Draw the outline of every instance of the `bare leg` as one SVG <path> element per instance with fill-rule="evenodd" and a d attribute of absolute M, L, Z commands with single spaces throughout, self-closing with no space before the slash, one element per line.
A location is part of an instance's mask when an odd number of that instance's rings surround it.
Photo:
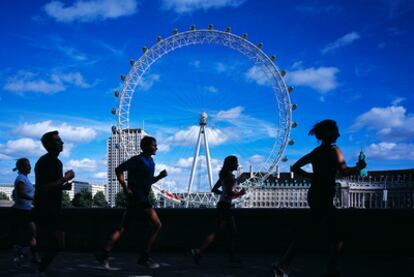
<path fill-rule="evenodd" d="M 210 246 L 216 239 L 217 235 L 217 231 L 222 230 L 224 229 L 226 225 L 226 221 L 224 220 L 219 220 L 217 230 L 207 236 L 205 240 L 199 249 L 197 249 L 198 254 L 202 254 L 206 249 L 210 247 Z"/>
<path fill-rule="evenodd" d="M 149 209 L 145 209 L 145 212 L 148 216 L 152 225 L 152 228 L 149 235 L 146 246 L 145 247 L 144 252 L 148 254 L 151 250 L 159 232 L 162 226 L 161 222 L 156 212 L 153 208 L 147 208 Z"/>
<path fill-rule="evenodd" d="M 107 253 L 111 251 L 115 245 L 119 240 L 122 236 L 123 232 L 125 231 L 125 227 L 124 226 L 127 214 L 127 212 L 124 212 L 120 227 L 113 233 L 110 239 L 106 244 L 104 247 L 104 249 Z"/>

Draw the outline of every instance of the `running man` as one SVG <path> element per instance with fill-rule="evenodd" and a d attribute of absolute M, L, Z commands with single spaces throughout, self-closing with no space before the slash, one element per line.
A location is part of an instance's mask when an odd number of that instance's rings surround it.
<path fill-rule="evenodd" d="M 63 175 L 63 167 L 62 163 L 58 158 L 59 154 L 63 151 L 63 142 L 59 135 L 58 131 L 51 131 L 43 135 L 41 139 L 42 144 L 48 153 L 40 157 L 35 166 L 35 196 L 34 200 L 36 223 L 39 234 L 39 240 L 44 248 L 44 252 L 41 259 L 38 269 L 39 273 L 43 274 L 56 255 L 58 251 L 63 250 L 65 246 L 65 236 L 63 220 L 61 214 L 62 190 L 71 190 L 71 185 L 70 181 L 75 177 L 74 171 L 70 170 Z"/>
<path fill-rule="evenodd" d="M 129 159 L 118 166 L 115 170 L 118 180 L 122 187 L 124 192 L 127 196 L 128 202 L 126 211 L 123 213 L 123 217 L 120 225 L 112 235 L 110 239 L 106 244 L 101 252 L 97 253 L 96 257 L 97 261 L 104 265 L 106 268 L 110 268 L 108 261 L 109 254 L 124 232 L 129 227 L 130 223 L 140 215 L 144 215 L 150 222 L 152 226 L 149 236 L 144 249 L 140 257 L 137 262 L 137 264 L 153 269 L 159 267 L 159 264 L 155 262 L 150 258 L 149 254 L 161 228 L 161 222 L 151 204 L 149 198 L 152 184 L 167 176 L 167 170 L 161 171 L 158 176 L 154 176 L 155 164 L 151 156 L 156 155 L 157 147 L 156 139 L 146 135 L 140 142 L 142 153 Z M 127 170 L 128 181 L 128 185 L 126 185 L 124 174 Z"/>

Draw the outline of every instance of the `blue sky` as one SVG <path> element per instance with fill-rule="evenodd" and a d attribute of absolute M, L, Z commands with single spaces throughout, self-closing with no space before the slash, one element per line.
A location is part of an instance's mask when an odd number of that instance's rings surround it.
<path fill-rule="evenodd" d="M 354 164 L 361 147 L 367 153 L 369 170 L 413 168 L 414 152 L 414 104 L 411 89 L 413 53 L 414 5 L 413 1 L 324 1 L 180 0 L 138 1 L 133 0 L 71 1 L 1 1 L 1 18 L 2 49 L 0 58 L 0 183 L 10 183 L 14 180 L 13 166 L 16 158 L 27 156 L 33 165 L 44 152 L 38 139 L 47 130 L 58 129 L 66 145 L 61 159 L 67 169 L 74 168 L 79 181 L 106 183 L 106 141 L 117 119 L 109 111 L 118 104 L 112 92 L 121 86 L 119 76 L 130 71 L 129 60 L 140 58 L 142 46 L 150 47 L 155 44 L 157 36 L 168 37 L 174 28 L 185 32 L 193 23 L 200 29 L 212 24 L 223 31 L 229 25 L 235 34 L 249 33 L 248 39 L 254 43 L 263 42 L 265 54 L 277 56 L 276 66 L 287 71 L 285 82 L 296 87 L 290 99 L 299 106 L 292 116 L 299 126 L 290 135 L 297 142 L 285 150 L 290 162 L 281 165 L 282 170 L 318 145 L 315 139 L 306 135 L 308 131 L 318 120 L 329 118 L 337 120 L 342 134 L 338 142 L 349 164 Z M 159 169 L 167 168 L 171 175 L 164 181 L 174 189 L 182 189 L 187 186 L 189 167 L 193 153 L 199 115 L 203 110 L 209 114 L 210 146 L 214 171 L 218 170 L 224 157 L 229 154 L 237 154 L 244 169 L 251 164 L 257 169 L 273 147 L 272 135 L 277 119 L 276 103 L 270 87 L 248 59 L 225 47 L 202 45 L 177 50 L 155 63 L 145 75 L 143 85 L 135 92 L 131 109 L 131 127 L 144 127 L 147 132 L 157 137 L 160 150 L 155 158 Z M 206 183 L 202 163 L 194 186 L 200 191 Z"/>

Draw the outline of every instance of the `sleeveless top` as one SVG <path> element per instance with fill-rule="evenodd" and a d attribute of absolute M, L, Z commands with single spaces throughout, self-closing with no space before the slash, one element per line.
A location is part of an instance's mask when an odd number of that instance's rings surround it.
<path fill-rule="evenodd" d="M 227 193 L 226 188 L 225 190 L 225 185 L 224 181 L 220 179 L 222 189 L 222 193 L 220 196 L 219 202 L 224 202 L 230 204 L 231 204 L 233 197 Z M 233 193 L 237 185 L 237 181 L 234 177 L 234 175 L 232 175 L 233 179 L 233 182 L 231 186 L 231 190 Z"/>

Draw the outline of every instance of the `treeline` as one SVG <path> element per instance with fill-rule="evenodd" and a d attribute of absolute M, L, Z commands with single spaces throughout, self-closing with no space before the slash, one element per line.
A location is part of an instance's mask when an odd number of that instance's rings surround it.
<path fill-rule="evenodd" d="M 108 208 L 109 206 L 108 202 L 106 201 L 104 193 L 101 191 L 97 192 L 92 198 L 92 193 L 85 188 L 79 192 L 75 194 L 73 199 L 71 201 L 69 195 L 66 191 L 62 191 L 62 207 L 67 208 L 73 207 L 92 208 Z M 125 208 L 127 205 L 127 199 L 125 193 L 121 191 L 116 194 L 115 200 L 115 207 L 120 208 Z M 150 190 L 150 201 L 154 204 L 156 200 L 154 193 Z"/>

